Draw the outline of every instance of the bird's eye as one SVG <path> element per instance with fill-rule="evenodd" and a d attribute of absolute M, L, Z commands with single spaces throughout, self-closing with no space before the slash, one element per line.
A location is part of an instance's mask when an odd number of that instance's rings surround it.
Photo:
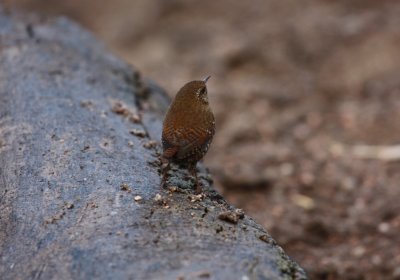
<path fill-rule="evenodd" d="M 199 92 L 200 95 L 204 95 L 207 91 L 206 87 L 204 87 L 200 89 Z"/>

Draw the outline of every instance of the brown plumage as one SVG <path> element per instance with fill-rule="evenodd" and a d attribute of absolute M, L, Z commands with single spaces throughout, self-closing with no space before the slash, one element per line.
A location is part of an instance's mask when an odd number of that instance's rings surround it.
<path fill-rule="evenodd" d="M 201 188 L 197 179 L 196 164 L 206 154 L 215 132 L 215 119 L 208 102 L 206 83 L 209 77 L 201 81 L 192 81 L 184 85 L 179 91 L 172 102 L 164 120 L 162 133 L 163 155 L 162 154 L 163 161 L 168 163 L 167 167 L 163 170 L 163 184 L 166 184 L 166 174 L 169 168 L 169 161 L 187 167 L 196 180 L 196 188 L 197 192 L 201 192 Z"/>

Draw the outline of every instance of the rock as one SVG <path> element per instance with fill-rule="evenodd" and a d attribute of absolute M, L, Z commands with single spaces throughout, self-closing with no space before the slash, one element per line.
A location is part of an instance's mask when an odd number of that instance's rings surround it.
<path fill-rule="evenodd" d="M 153 91 L 154 85 L 146 86 L 137 71 L 106 51 L 93 37 L 71 21 L 63 18 L 46 20 L 24 15 L 12 15 L 0 10 L 0 245 L 0 274 L 3 279 L 133 279 L 187 279 L 191 277 L 204 277 L 219 279 L 307 279 L 304 271 L 275 244 L 264 229 L 247 216 L 242 216 L 239 224 L 229 224 L 218 219 L 218 213 L 233 210 L 213 188 L 207 180 L 203 180 L 205 195 L 201 200 L 188 200 L 188 194 L 194 195 L 194 190 L 175 187 L 174 191 L 160 188 L 160 177 L 157 166 L 157 148 L 151 149 L 145 144 L 160 139 L 162 108 L 155 100 L 165 100 L 160 89 Z"/>

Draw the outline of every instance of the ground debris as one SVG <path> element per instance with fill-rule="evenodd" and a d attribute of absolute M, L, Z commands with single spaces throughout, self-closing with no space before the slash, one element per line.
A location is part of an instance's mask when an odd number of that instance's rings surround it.
<path fill-rule="evenodd" d="M 160 194 L 156 194 L 155 198 L 154 196 L 154 201 L 159 202 L 163 200 L 161 195 Z"/>
<path fill-rule="evenodd" d="M 138 114 L 132 114 L 129 116 L 129 120 L 134 123 L 141 123 L 141 119 L 142 120 L 140 115 Z"/>
<path fill-rule="evenodd" d="M 197 271 L 199 272 L 195 272 L 190 274 L 188 279 L 207 278 L 210 278 L 211 277 L 211 273 L 208 271 Z"/>
<path fill-rule="evenodd" d="M 44 223 L 47 224 L 54 224 L 58 221 L 62 219 L 65 215 L 65 211 L 63 210 L 61 211 L 55 215 L 51 217 L 45 219 Z"/>
<path fill-rule="evenodd" d="M 244 218 L 244 215 L 243 210 L 239 209 L 237 209 L 233 211 L 227 211 L 221 212 L 218 216 L 219 219 L 221 220 L 235 224 L 237 224 L 239 220 Z"/>
<path fill-rule="evenodd" d="M 177 192 L 178 188 L 177 186 L 169 186 L 168 189 L 169 192 L 174 193 L 172 192 Z"/>
<path fill-rule="evenodd" d="M 273 239 L 269 236 L 266 234 L 259 236 L 259 239 L 262 241 L 272 245 L 276 245 L 277 244 L 274 239 Z"/>
<path fill-rule="evenodd" d="M 130 110 L 123 105 L 122 102 L 118 101 L 114 103 L 111 110 L 115 113 L 118 114 L 122 115 L 126 117 L 130 115 Z"/>
<path fill-rule="evenodd" d="M 244 211 L 241 209 L 238 208 L 234 210 L 235 214 L 241 219 L 243 219 L 245 214 L 244 215 Z"/>
<path fill-rule="evenodd" d="M 135 129 L 133 129 L 129 131 L 130 133 L 131 134 L 139 137 L 143 137 L 147 136 L 147 133 L 143 130 Z"/>
<path fill-rule="evenodd" d="M 293 203 L 300 207 L 305 209 L 306 210 L 311 210 L 315 208 L 315 204 L 314 200 L 310 197 L 300 194 L 295 194 L 291 196 L 291 201 L 292 199 Z"/>
<path fill-rule="evenodd" d="M 74 208 L 74 204 L 70 202 L 68 202 L 65 204 L 65 208 L 68 209 L 73 209 Z"/>
<path fill-rule="evenodd" d="M 385 161 L 396 161 L 400 160 L 400 145 L 384 146 L 375 146 L 361 145 L 357 145 L 352 148 L 352 153 L 355 157 L 363 159 L 375 159 Z"/>
<path fill-rule="evenodd" d="M 131 193 L 132 190 L 130 188 L 128 184 L 124 183 L 123 182 L 120 186 L 120 190 L 123 191 L 128 191 L 126 192 Z"/>
<path fill-rule="evenodd" d="M 122 116 L 128 118 L 129 121 L 133 123 L 141 123 L 142 119 L 140 115 L 140 114 L 132 112 L 131 110 L 120 101 L 117 101 L 113 103 L 111 111 Z"/>
<path fill-rule="evenodd" d="M 215 230 L 217 234 L 223 231 L 225 229 L 220 225 L 218 226 L 217 227 Z"/>
<path fill-rule="evenodd" d="M 156 147 L 157 145 L 157 141 L 153 140 L 151 140 L 147 141 L 147 142 L 143 144 L 143 148 L 144 147 L 148 149 L 151 149 Z"/>
<path fill-rule="evenodd" d="M 169 208 L 167 199 L 163 197 L 163 196 L 158 193 L 154 196 L 153 200 L 158 204 L 165 207 L 165 208 Z"/>
<path fill-rule="evenodd" d="M 189 195 L 188 197 L 191 202 L 196 202 L 201 201 L 207 196 L 203 193 L 196 195 Z"/>

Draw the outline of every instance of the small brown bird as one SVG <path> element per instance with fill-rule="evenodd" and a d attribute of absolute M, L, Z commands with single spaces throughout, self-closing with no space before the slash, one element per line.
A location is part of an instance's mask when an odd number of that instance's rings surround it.
<path fill-rule="evenodd" d="M 197 178 L 196 165 L 199 160 L 205 155 L 213 138 L 215 131 L 215 119 L 208 102 L 207 90 L 206 83 L 210 77 L 209 75 L 205 80 L 192 81 L 186 84 L 179 90 L 171 104 L 164 120 L 162 135 L 163 153 L 162 158 L 163 162 L 168 164 L 163 171 L 162 185 L 166 184 L 166 175 L 169 168 L 169 164 L 171 161 L 187 168 L 196 180 L 196 192 L 200 193 L 202 190 Z"/>

